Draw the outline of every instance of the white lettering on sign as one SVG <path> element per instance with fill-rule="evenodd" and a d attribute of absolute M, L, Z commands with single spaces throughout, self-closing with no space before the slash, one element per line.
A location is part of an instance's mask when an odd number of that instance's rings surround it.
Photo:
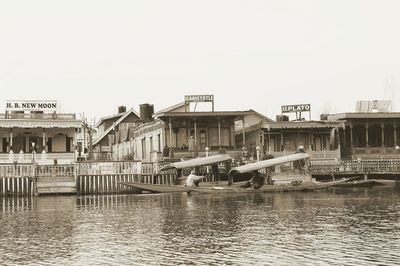
<path fill-rule="evenodd" d="M 297 105 L 289 105 L 281 106 L 282 113 L 297 112 L 302 112 L 311 111 L 311 107 L 310 104 L 299 104 Z"/>
<path fill-rule="evenodd" d="M 185 102 L 213 102 L 214 100 L 214 95 L 186 95 L 185 98 Z"/>
<path fill-rule="evenodd" d="M 32 101 L 26 100 L 28 101 L 23 101 L 19 100 L 21 101 L 7 101 L 6 104 L 6 111 L 37 111 L 52 112 L 56 112 L 57 110 L 57 101 Z"/>

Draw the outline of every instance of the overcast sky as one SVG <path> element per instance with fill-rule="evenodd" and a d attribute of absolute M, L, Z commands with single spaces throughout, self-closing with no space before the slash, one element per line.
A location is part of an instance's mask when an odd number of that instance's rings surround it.
<path fill-rule="evenodd" d="M 400 1 L 364 0 L 307 1 L 303 0 L 283 1 L 190 0 L 96 1 L 38 1 L 0 0 L 0 105 L 5 106 L 5 100 L 28 99 L 57 99 L 63 112 L 85 113 L 89 117 L 99 117 L 114 114 L 120 104 L 139 110 L 140 103 L 154 103 L 156 111 L 180 102 L 186 94 L 214 94 L 216 110 L 244 110 L 253 109 L 272 118 L 280 112 L 280 106 L 287 104 L 310 103 L 314 118 L 318 118 L 320 113 L 333 113 L 354 111 L 357 100 L 395 99 L 395 110 L 400 109 L 400 33 Z"/>

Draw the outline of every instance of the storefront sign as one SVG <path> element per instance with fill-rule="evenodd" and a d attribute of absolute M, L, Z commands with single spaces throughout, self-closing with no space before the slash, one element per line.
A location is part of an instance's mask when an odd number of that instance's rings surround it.
<path fill-rule="evenodd" d="M 57 110 L 57 101 L 50 100 L 48 101 L 23 100 L 22 100 L 17 100 L 19 101 L 7 101 L 6 104 L 6 111 L 35 111 L 52 112 L 56 112 Z"/>
<path fill-rule="evenodd" d="M 186 95 L 185 98 L 185 102 L 213 102 L 214 100 L 214 95 Z"/>
<path fill-rule="evenodd" d="M 300 104 L 296 105 L 287 105 L 281 106 L 281 109 L 282 113 L 299 112 L 310 112 L 311 110 L 311 105 L 309 104 Z"/>

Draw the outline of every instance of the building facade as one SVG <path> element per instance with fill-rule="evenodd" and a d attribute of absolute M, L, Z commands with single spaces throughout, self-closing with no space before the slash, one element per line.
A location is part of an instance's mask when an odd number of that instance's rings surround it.
<path fill-rule="evenodd" d="M 400 158 L 400 150 L 399 146 L 400 142 L 400 113 L 396 112 L 355 112 L 353 113 L 346 113 L 336 114 L 328 116 L 328 120 L 333 121 L 338 121 L 343 123 L 344 127 L 340 128 L 341 157 L 345 159 L 383 159 Z"/>
<path fill-rule="evenodd" d="M 123 160 L 132 159 L 133 149 L 133 132 L 136 127 L 141 124 L 140 117 L 138 113 L 132 109 L 126 111 L 126 107 L 119 107 L 119 113 L 115 115 L 103 118 L 97 123 L 97 137 L 93 144 L 93 160 Z"/>
<path fill-rule="evenodd" d="M 1 153 L 0 160 L 3 163 L 30 163 L 34 162 L 40 164 L 52 164 L 56 163 L 61 164 L 74 162 L 76 159 L 75 149 L 76 145 L 76 135 L 82 124 L 80 120 L 77 120 L 75 114 L 66 114 L 57 112 L 57 101 L 6 101 L 6 114 L 0 114 L 0 149 Z"/>
<path fill-rule="evenodd" d="M 343 127 L 343 123 L 339 121 L 264 121 L 252 126 L 246 127 L 245 132 L 246 147 L 253 156 L 257 156 L 257 150 L 262 158 L 262 154 L 268 154 L 275 157 L 293 153 L 302 145 L 305 151 L 310 154 L 311 160 L 340 159 L 339 129 Z M 243 138 L 243 132 L 237 131 L 236 135 L 239 140 Z"/>

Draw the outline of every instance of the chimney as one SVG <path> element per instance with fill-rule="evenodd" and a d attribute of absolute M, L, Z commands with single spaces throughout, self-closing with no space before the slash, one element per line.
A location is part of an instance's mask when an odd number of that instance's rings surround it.
<path fill-rule="evenodd" d="M 127 112 L 126 111 L 126 106 L 119 106 L 118 109 L 118 114 L 123 113 Z"/>
<path fill-rule="evenodd" d="M 289 117 L 286 115 L 276 115 L 276 121 L 278 122 L 289 121 Z"/>
<path fill-rule="evenodd" d="M 148 121 L 152 120 L 152 116 L 154 113 L 154 105 L 146 103 L 140 105 L 140 120 L 144 121 Z"/>

